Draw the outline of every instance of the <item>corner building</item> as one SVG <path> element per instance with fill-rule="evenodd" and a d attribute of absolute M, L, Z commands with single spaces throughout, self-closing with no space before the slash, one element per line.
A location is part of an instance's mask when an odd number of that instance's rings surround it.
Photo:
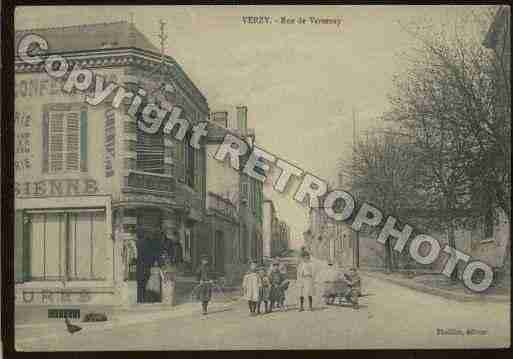
<path fill-rule="evenodd" d="M 92 106 L 85 102 L 85 96 L 95 90 L 94 82 L 86 92 L 75 91 L 70 94 L 62 91 L 63 82 L 50 77 L 42 65 L 27 65 L 16 56 L 15 69 L 15 129 L 16 141 L 15 204 L 16 210 L 15 253 L 16 304 L 25 305 L 58 304 L 87 304 L 116 305 L 142 303 L 144 299 L 140 292 L 144 285 L 134 276 L 137 271 L 146 270 L 158 259 L 161 239 L 166 235 L 180 244 L 183 251 L 183 271 L 192 271 L 198 264 L 201 237 L 199 229 L 203 222 L 205 203 L 205 149 L 196 150 L 187 144 L 191 131 L 183 141 L 177 141 L 174 136 L 163 134 L 162 129 L 156 134 L 148 134 L 138 129 L 136 119 L 127 116 L 128 102 L 114 110 L 112 103 L 116 90 L 99 105 Z M 197 122 L 207 120 L 209 111 L 206 99 L 173 58 L 164 55 L 132 24 L 125 22 L 30 30 L 15 32 L 16 47 L 23 36 L 30 33 L 44 37 L 49 45 L 49 53 L 63 56 L 71 68 L 77 64 L 103 77 L 132 91 L 142 87 L 148 94 L 145 101 L 159 103 L 164 100 L 184 109 L 183 115 L 190 123 L 189 130 Z M 162 91 L 171 88 L 175 91 Z"/>

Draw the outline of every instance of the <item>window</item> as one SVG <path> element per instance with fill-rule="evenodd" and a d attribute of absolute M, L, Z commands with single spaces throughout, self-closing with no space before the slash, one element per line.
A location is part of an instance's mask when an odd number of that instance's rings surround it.
<path fill-rule="evenodd" d="M 248 185 L 247 183 L 243 183 L 242 186 L 242 191 L 243 197 L 247 198 L 248 196 Z"/>
<path fill-rule="evenodd" d="M 81 171 L 87 171 L 86 165 L 87 147 L 87 109 L 78 105 L 70 104 L 65 104 L 61 105 L 47 105 L 43 110 L 43 172 L 55 173 Z"/>
<path fill-rule="evenodd" d="M 201 193 L 202 191 L 202 160 L 203 158 L 201 149 L 195 149 L 191 147 L 194 153 L 194 175 L 195 175 L 193 179 L 194 183 L 194 188 L 197 192 Z"/>
<path fill-rule="evenodd" d="M 105 279 L 106 271 L 106 235 L 105 212 L 96 210 L 77 211 L 62 212 L 35 212 L 27 215 L 29 228 L 27 232 L 28 242 L 27 251 L 31 254 L 24 256 L 29 260 L 28 280 L 98 280 Z"/>
<path fill-rule="evenodd" d="M 192 136 L 192 132 L 188 132 L 184 139 L 185 153 L 185 182 L 189 187 L 194 188 L 195 182 L 195 156 L 196 158 L 195 149 L 189 144 Z"/>
<path fill-rule="evenodd" d="M 138 128 L 137 131 L 137 139 L 136 150 L 137 154 L 136 169 L 139 171 L 154 173 L 164 173 L 164 138 L 161 130 L 154 134 L 150 134 Z"/>
<path fill-rule="evenodd" d="M 190 261 L 191 259 L 191 233 L 190 229 L 186 229 L 184 235 L 184 258 L 185 260 Z"/>

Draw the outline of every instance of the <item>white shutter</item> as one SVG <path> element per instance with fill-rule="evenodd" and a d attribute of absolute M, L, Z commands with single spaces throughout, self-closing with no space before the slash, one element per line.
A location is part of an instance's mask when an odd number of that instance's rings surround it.
<path fill-rule="evenodd" d="M 79 112 L 67 112 L 66 115 L 66 170 L 77 171 L 79 170 L 80 158 L 80 116 Z"/>
<path fill-rule="evenodd" d="M 31 271 L 31 276 L 35 279 L 43 279 L 44 277 L 45 266 L 44 262 L 45 244 L 45 240 L 46 214 L 38 214 L 32 216 L 31 225 L 32 225 L 31 232 L 31 246 L 30 250 L 31 254 L 31 261 L 30 265 Z"/>
<path fill-rule="evenodd" d="M 93 249 L 92 253 L 93 269 L 93 277 L 96 279 L 102 279 L 106 277 L 107 270 L 106 265 L 106 243 L 107 239 L 106 235 L 105 212 L 98 212 L 90 214 L 93 216 L 93 229 L 92 227 L 93 235 L 92 234 L 93 242 Z"/>
<path fill-rule="evenodd" d="M 49 152 L 50 172 L 58 172 L 62 171 L 64 167 L 63 163 L 64 159 L 64 117 L 63 113 L 55 112 L 51 112 L 49 120 Z"/>

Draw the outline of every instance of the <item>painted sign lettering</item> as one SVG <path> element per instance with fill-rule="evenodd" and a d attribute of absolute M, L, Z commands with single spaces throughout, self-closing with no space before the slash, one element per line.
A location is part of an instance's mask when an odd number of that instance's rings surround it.
<path fill-rule="evenodd" d="M 115 155 L 115 111 L 108 109 L 105 114 L 105 176 L 110 177 L 114 174 L 114 170 L 113 166 Z"/>
<path fill-rule="evenodd" d="M 31 143 L 31 133 L 32 117 L 29 112 L 20 112 L 16 111 L 15 114 L 15 168 L 16 172 L 32 168 Z"/>
<path fill-rule="evenodd" d="M 57 197 L 66 196 L 87 195 L 96 194 L 98 191 L 98 186 L 96 180 L 92 179 L 53 179 L 49 180 L 44 180 L 36 182 L 15 182 L 15 193 L 17 198 L 38 197 Z"/>

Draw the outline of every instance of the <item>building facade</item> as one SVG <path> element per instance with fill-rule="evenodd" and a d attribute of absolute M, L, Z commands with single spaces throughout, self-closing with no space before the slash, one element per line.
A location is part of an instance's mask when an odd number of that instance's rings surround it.
<path fill-rule="evenodd" d="M 229 123 L 228 112 L 224 111 L 210 113 L 209 134 L 207 140 L 207 217 L 205 232 L 210 238 L 210 252 L 216 271 L 222 273 L 228 283 L 237 284 L 241 281 L 249 260 L 262 261 L 262 221 L 261 217 L 262 207 L 260 199 L 262 195 L 262 184 L 246 175 L 242 172 L 243 164 L 239 171 L 233 169 L 228 158 L 223 163 L 214 158 L 217 150 L 228 133 L 240 138 L 251 144 L 254 140 L 254 131 L 247 129 L 247 108 L 240 105 L 237 109 L 237 120 L 234 125 Z"/>
<path fill-rule="evenodd" d="M 324 261 L 329 261 L 340 267 L 350 267 L 354 265 L 355 249 L 355 243 L 356 239 L 353 234 L 350 225 L 335 221 L 327 216 L 323 208 L 314 207 L 310 209 L 308 229 L 303 234 L 306 248 L 314 258 Z"/>
<path fill-rule="evenodd" d="M 273 202 L 269 199 L 264 199 L 263 206 L 263 257 L 267 259 L 272 258 L 272 241 L 276 225 L 274 224 L 277 219 L 275 207 Z"/>
<path fill-rule="evenodd" d="M 41 65 L 29 65 L 16 58 L 15 69 L 16 170 L 15 183 L 16 228 L 15 263 L 17 304 L 45 304 L 70 303 L 115 305 L 143 302 L 144 281 L 134 277 L 134 273 L 146 271 L 159 257 L 161 240 L 166 236 L 183 247 L 183 259 L 191 268 L 196 267 L 203 240 L 201 231 L 206 198 L 206 159 L 204 146 L 198 150 L 186 144 L 190 131 L 183 142 L 161 132 L 148 134 L 138 129 L 136 119 L 127 114 L 127 103 L 115 108 L 112 103 L 114 94 L 96 107 L 85 103 L 85 95 L 93 91 L 94 85 L 84 92 L 74 91 L 67 93 L 62 90 L 63 83 L 49 76 Z M 166 103 L 181 106 L 185 117 L 192 124 L 208 119 L 209 109 L 206 99 L 173 58 L 163 55 L 131 24 L 123 22 L 16 32 L 16 46 L 25 34 L 34 33 L 48 40 L 51 53 L 60 53 L 72 67 L 78 65 L 130 90 L 144 89 L 148 95 L 145 101 L 162 105 Z M 170 84 L 174 91 L 159 91 Z"/>
<path fill-rule="evenodd" d="M 278 217 L 277 211 L 272 200 L 268 199 L 264 199 L 263 206 L 263 257 L 267 260 L 277 256 L 281 256 L 287 252 L 289 248 L 290 236 L 290 230 L 288 224 L 284 221 L 280 220 Z"/>
<path fill-rule="evenodd" d="M 239 136 L 245 140 L 249 147 L 248 154 L 240 157 L 240 164 L 241 168 L 239 194 L 240 210 L 239 214 L 240 222 L 240 249 L 239 253 L 241 263 L 247 263 L 252 260 L 258 262 L 262 262 L 263 254 L 263 183 L 243 172 L 243 169 L 246 164 L 255 143 L 255 134 L 253 129 L 247 127 L 248 117 L 248 111 L 246 106 L 238 106 L 236 109 L 237 128 L 239 132 Z M 259 172 L 259 167 L 254 169 Z"/>

